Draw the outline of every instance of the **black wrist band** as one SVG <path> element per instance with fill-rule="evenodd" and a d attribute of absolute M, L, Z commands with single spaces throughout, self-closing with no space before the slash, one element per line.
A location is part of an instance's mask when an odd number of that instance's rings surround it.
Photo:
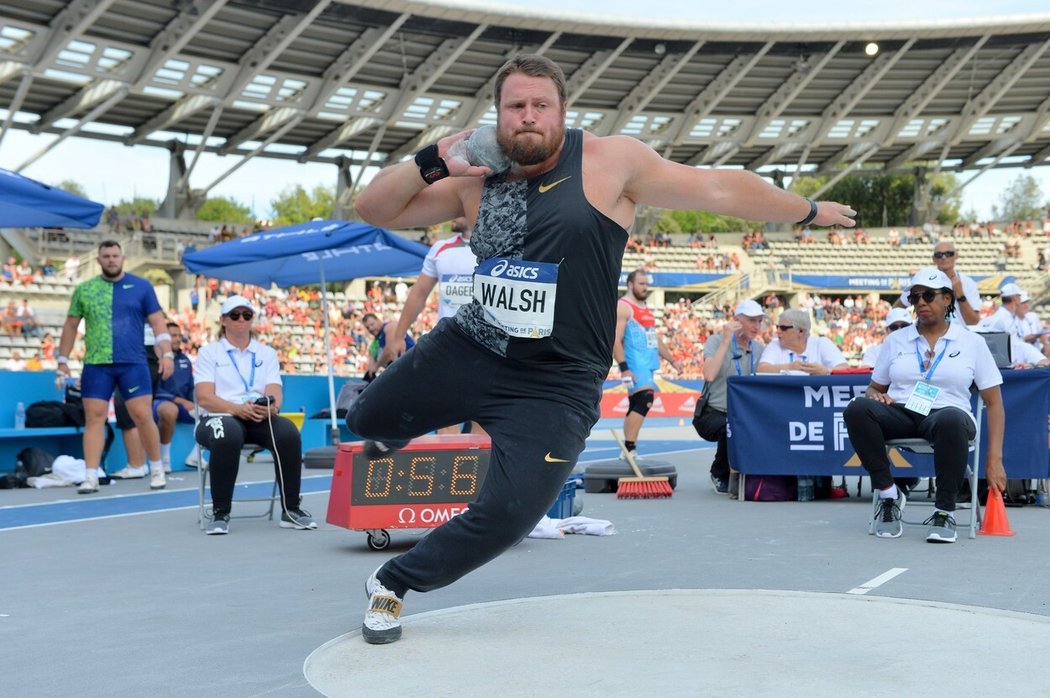
<path fill-rule="evenodd" d="M 808 215 L 802 220 L 797 223 L 797 225 L 806 225 L 812 222 L 815 218 L 818 212 L 818 208 L 816 202 L 811 199 L 806 199 L 810 206 L 810 211 Z"/>
<path fill-rule="evenodd" d="M 421 150 L 416 154 L 414 159 L 416 164 L 420 169 L 420 173 L 424 181 L 429 185 L 439 180 L 449 176 L 449 171 L 445 162 L 438 154 L 438 147 L 435 143 Z"/>
<path fill-rule="evenodd" d="M 621 373 L 629 370 L 629 366 L 628 366 L 627 362 L 619 362 L 618 366 Z"/>
<path fill-rule="evenodd" d="M 960 303 L 963 302 L 964 302 L 967 300 L 966 296 L 960 296 L 955 300 Z"/>

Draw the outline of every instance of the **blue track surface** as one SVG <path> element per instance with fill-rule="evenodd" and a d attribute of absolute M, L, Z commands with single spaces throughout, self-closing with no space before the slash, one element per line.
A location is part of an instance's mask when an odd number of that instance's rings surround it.
<path fill-rule="evenodd" d="M 65 523 L 93 519 L 145 514 L 155 512 L 198 507 L 198 493 L 195 487 L 134 494 L 106 495 L 104 486 L 97 495 L 78 496 L 70 487 L 71 498 L 57 501 L 0 507 L 0 530 Z M 678 440 L 645 440 L 639 444 L 639 454 L 644 457 L 715 447 L 711 444 L 694 438 Z M 588 440 L 587 447 L 579 462 L 584 463 L 618 458 L 621 452 L 612 437 L 607 439 L 593 438 Z M 304 495 L 330 490 L 331 474 L 312 475 L 305 470 L 301 490 Z M 269 496 L 272 485 L 271 481 L 238 484 L 235 497 L 249 498 Z M 593 432 L 599 435 L 607 432 L 608 427 L 622 427 L 622 419 L 602 419 Z M 679 426 L 678 419 L 647 420 L 646 427 Z"/>

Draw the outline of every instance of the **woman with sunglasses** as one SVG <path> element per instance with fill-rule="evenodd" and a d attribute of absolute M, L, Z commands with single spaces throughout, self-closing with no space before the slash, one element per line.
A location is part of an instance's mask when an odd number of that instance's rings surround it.
<path fill-rule="evenodd" d="M 777 321 L 778 337 L 772 340 L 763 353 L 757 368 L 758 373 L 775 373 L 790 371 L 814 375 L 826 375 L 837 369 L 846 369 L 848 365 L 841 351 L 826 337 L 811 336 L 811 323 L 809 313 L 803 309 L 793 308 L 783 312 Z"/>
<path fill-rule="evenodd" d="M 937 490 L 934 514 L 926 522 L 929 526 L 926 541 L 933 543 L 953 543 L 956 539 L 954 514 L 957 496 L 963 481 L 968 457 L 968 442 L 975 436 L 977 425 L 970 408 L 970 386 L 975 383 L 986 406 L 988 433 L 985 467 L 989 487 L 1001 491 L 1006 487 L 1006 476 L 1001 457 L 1005 416 L 999 387 L 1003 380 L 984 339 L 959 324 L 948 322 L 954 311 L 953 282 L 936 267 L 917 271 L 907 289 L 907 301 L 915 307 L 917 323 L 886 336 L 865 395 L 850 402 L 843 415 L 851 442 L 879 495 L 874 531 L 878 537 L 895 538 L 902 534 L 901 514 L 906 503 L 906 494 L 894 484 L 885 444 L 888 439 L 920 437 L 932 442 Z"/>
<path fill-rule="evenodd" d="M 210 414 L 199 422 L 195 434 L 199 446 L 210 450 L 211 491 L 213 516 L 205 532 L 210 535 L 228 534 L 232 498 L 239 467 L 241 450 L 245 443 L 258 444 L 275 454 L 275 469 L 282 500 L 281 528 L 316 529 L 317 525 L 309 513 L 300 508 L 300 491 L 302 451 L 299 429 L 289 420 L 279 415 L 283 393 L 277 353 L 253 337 L 252 323 L 255 312 L 250 300 L 236 294 L 226 299 L 221 306 L 219 339 L 206 345 L 199 350 L 194 379 L 198 404 Z"/>

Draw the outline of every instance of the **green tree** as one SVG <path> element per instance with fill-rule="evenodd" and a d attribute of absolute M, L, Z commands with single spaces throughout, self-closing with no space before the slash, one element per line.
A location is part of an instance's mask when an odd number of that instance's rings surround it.
<path fill-rule="evenodd" d="M 271 202 L 275 225 L 287 225 L 305 222 L 315 218 L 330 218 L 334 209 L 334 191 L 329 187 L 318 185 L 311 192 L 307 192 L 300 184 L 282 191 L 278 197 Z"/>
<path fill-rule="evenodd" d="M 121 199 L 115 206 L 119 214 L 124 215 L 146 215 L 153 216 L 159 207 L 160 201 L 143 197 L 136 197 L 131 200 Z"/>
<path fill-rule="evenodd" d="M 818 195 L 820 199 L 837 201 L 847 203 L 857 211 L 857 222 L 859 226 L 870 227 L 899 226 L 925 222 L 913 219 L 915 200 L 915 173 L 884 174 L 874 168 L 858 174 L 845 177 Z M 943 173 L 930 183 L 927 218 L 950 225 L 958 221 L 962 195 L 956 191 L 957 181 L 953 174 Z M 828 177 L 801 176 L 792 184 L 792 190 L 803 196 L 812 197 L 827 183 Z"/>
<path fill-rule="evenodd" d="M 249 224 L 253 222 L 251 212 L 249 208 L 230 198 L 224 197 L 207 198 L 197 212 L 197 220 L 230 223 L 238 223 Z"/>
<path fill-rule="evenodd" d="M 1042 209 L 1046 197 L 1037 180 L 1033 175 L 1019 174 L 1000 195 L 999 203 L 992 208 L 993 218 L 1002 221 L 1014 221 L 1037 217 Z"/>
<path fill-rule="evenodd" d="M 63 180 L 56 185 L 58 188 L 70 193 L 74 194 L 83 198 L 89 198 L 83 186 L 73 180 Z"/>

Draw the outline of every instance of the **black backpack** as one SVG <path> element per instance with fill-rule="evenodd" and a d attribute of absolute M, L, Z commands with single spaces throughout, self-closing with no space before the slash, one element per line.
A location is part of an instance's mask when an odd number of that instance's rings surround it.
<path fill-rule="evenodd" d="M 28 477 L 39 477 L 52 472 L 52 465 L 56 457 L 45 450 L 35 447 L 28 447 L 20 451 L 17 457 L 17 465 L 16 469 L 24 468 Z"/>
<path fill-rule="evenodd" d="M 73 404 L 55 401 L 39 401 L 30 404 L 26 411 L 26 419 L 25 424 L 27 428 L 42 428 L 76 426 L 82 428 L 85 424 L 85 418 L 82 404 Z"/>

